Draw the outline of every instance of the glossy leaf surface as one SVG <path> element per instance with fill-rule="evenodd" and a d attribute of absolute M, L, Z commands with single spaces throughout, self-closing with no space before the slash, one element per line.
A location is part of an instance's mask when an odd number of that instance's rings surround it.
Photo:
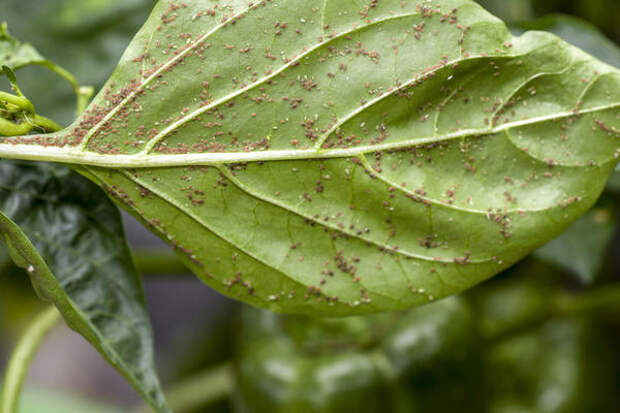
<path fill-rule="evenodd" d="M 116 368 L 133 384 L 141 395 L 159 411 L 167 412 L 154 368 L 151 330 L 145 306 L 141 283 L 124 240 L 120 217 L 116 208 L 97 187 L 65 167 L 47 164 L 34 164 L 3 160 L 0 164 L 0 231 L 15 263 L 25 269 L 39 295 L 57 306 L 68 325 L 82 335 Z"/>
<path fill-rule="evenodd" d="M 179 250 L 186 262 L 205 282 L 224 293 L 272 310 L 339 315 L 405 308 L 459 292 L 499 272 L 560 233 L 595 202 L 616 162 L 620 124 L 620 73 L 550 34 L 533 32 L 513 38 L 503 23 L 469 0 L 430 2 L 373 1 L 366 5 L 335 1 L 230 1 L 160 2 L 132 43 L 105 88 L 79 122 L 59 134 L 0 139 L 0 156 L 69 162 L 108 191 L 122 205 Z"/>

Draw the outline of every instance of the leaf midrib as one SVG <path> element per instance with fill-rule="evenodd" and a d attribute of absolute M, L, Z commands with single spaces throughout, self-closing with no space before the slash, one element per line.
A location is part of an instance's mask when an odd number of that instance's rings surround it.
<path fill-rule="evenodd" d="M 620 107 L 620 102 L 607 105 L 599 106 L 577 111 L 569 111 L 503 124 L 501 126 L 482 129 L 465 129 L 440 136 L 431 136 L 375 145 L 358 146 L 353 148 L 320 150 L 271 150 L 250 152 L 202 153 L 152 155 L 142 155 L 138 154 L 120 155 L 101 154 L 94 152 L 83 152 L 75 148 L 56 147 L 21 143 L 17 144 L 7 143 L 0 143 L 0 158 L 56 162 L 115 168 L 154 168 L 199 165 L 212 165 L 247 162 L 341 158 L 348 158 L 368 153 L 393 150 L 398 150 L 473 136 L 477 137 L 491 135 L 519 127 L 612 109 Z M 58 137 L 62 135 L 29 135 L 28 139 L 37 139 L 43 137 Z M 71 134 L 66 129 L 63 134 Z M 574 165 L 579 168 L 584 165 Z"/>

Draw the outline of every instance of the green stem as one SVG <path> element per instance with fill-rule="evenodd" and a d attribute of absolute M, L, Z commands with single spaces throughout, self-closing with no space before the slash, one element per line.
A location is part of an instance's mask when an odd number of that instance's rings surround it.
<path fill-rule="evenodd" d="M 24 135 L 28 133 L 32 129 L 32 125 L 28 123 L 24 123 L 18 124 L 11 122 L 5 119 L 0 118 L 0 136 L 13 136 Z"/>
<path fill-rule="evenodd" d="M 186 380 L 174 386 L 167 391 L 166 390 L 168 403 L 171 409 L 177 413 L 203 408 L 208 405 L 224 399 L 230 395 L 233 389 L 234 383 L 233 368 L 228 362 L 210 369 L 201 374 Z M 135 410 L 135 413 L 150 413 L 151 411 L 147 405 Z"/>
<path fill-rule="evenodd" d="M 81 86 L 76 90 L 77 98 L 77 102 L 76 115 L 79 116 L 85 111 L 91 99 L 95 92 L 95 89 L 91 86 Z"/>
<path fill-rule="evenodd" d="M 49 119 L 40 115 L 35 114 L 33 119 L 31 120 L 35 127 L 43 128 L 46 132 L 55 132 L 61 130 L 63 126 L 61 126 L 52 120 Z"/>
<path fill-rule="evenodd" d="M 51 307 L 39 314 L 20 339 L 9 361 L 5 376 L 2 393 L 2 398 L 0 406 L 0 413 L 16 413 L 21 391 L 31 362 L 45 337 L 60 320 L 60 314 L 55 307 Z"/>
<path fill-rule="evenodd" d="M 11 136 L 24 135 L 30 132 L 33 128 L 37 128 L 45 132 L 55 132 L 60 130 L 63 128 L 55 122 L 42 116 L 34 114 L 32 117 L 26 117 L 26 122 L 19 123 L 19 124 L 0 118 L 0 136 Z"/>

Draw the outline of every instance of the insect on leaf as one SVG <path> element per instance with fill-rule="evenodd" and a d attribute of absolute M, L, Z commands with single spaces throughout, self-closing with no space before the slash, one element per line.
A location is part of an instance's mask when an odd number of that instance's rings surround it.
<path fill-rule="evenodd" d="M 620 126 L 620 72 L 548 33 L 530 32 L 514 38 L 503 23 L 470 0 L 345 2 L 333 0 L 205 1 L 161 1 L 131 44 L 108 83 L 84 115 L 71 127 L 57 134 L 0 139 L 0 156 L 52 160 L 76 164 L 80 171 L 106 189 L 114 199 L 172 245 L 201 279 L 224 294 L 276 311 L 337 315 L 403 309 L 462 291 L 503 270 L 560 233 L 596 201 L 617 161 Z"/>

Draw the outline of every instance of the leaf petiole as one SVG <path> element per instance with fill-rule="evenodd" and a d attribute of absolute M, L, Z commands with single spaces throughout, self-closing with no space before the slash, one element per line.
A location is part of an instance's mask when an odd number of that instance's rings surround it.
<path fill-rule="evenodd" d="M 28 133 L 33 129 L 36 128 L 44 132 L 55 132 L 60 130 L 63 128 L 55 122 L 42 116 L 34 114 L 32 117 L 25 116 L 25 122 L 17 124 L 5 119 L 0 118 L 0 136 L 9 136 L 24 135 Z"/>
<path fill-rule="evenodd" d="M 26 134 L 32 129 L 32 125 L 28 123 L 24 123 L 18 124 L 14 123 L 0 117 L 0 136 L 14 136 Z"/>
<path fill-rule="evenodd" d="M 32 119 L 28 119 L 34 127 L 40 128 L 47 132 L 55 132 L 61 130 L 63 126 L 61 126 L 52 120 L 49 119 L 40 115 L 35 114 Z"/>

